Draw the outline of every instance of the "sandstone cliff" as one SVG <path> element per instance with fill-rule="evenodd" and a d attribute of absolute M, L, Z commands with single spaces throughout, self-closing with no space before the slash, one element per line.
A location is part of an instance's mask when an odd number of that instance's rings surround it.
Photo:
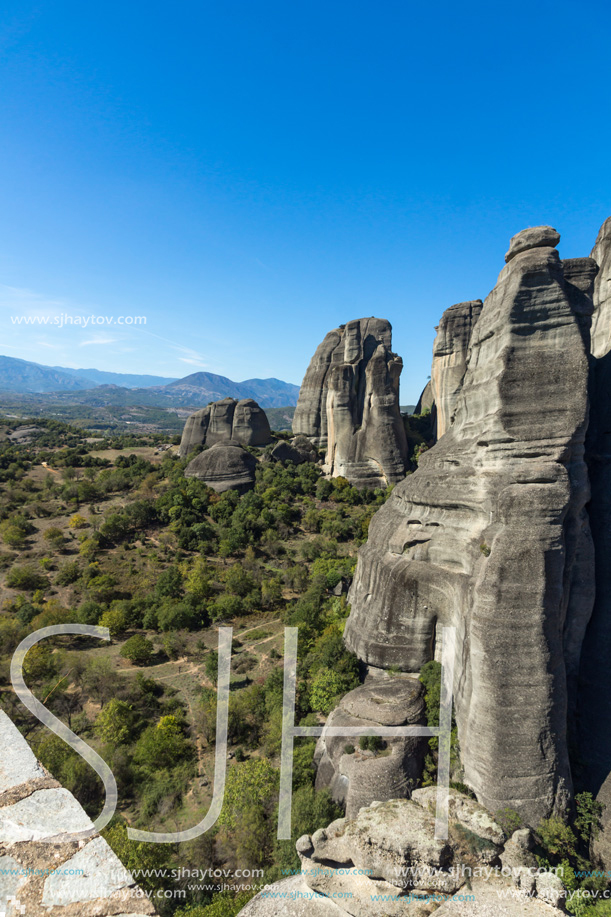
<path fill-rule="evenodd" d="M 343 476 L 357 486 L 383 487 L 397 482 L 404 477 L 407 454 L 406 436 L 399 409 L 399 379 L 403 362 L 391 349 L 391 325 L 385 320 L 370 318 L 353 321 L 329 333 L 317 350 L 306 372 L 293 421 L 293 432 L 307 435 L 317 445 L 326 446 L 325 471 L 332 476 Z"/>
<path fill-rule="evenodd" d="M 226 398 L 209 405 L 191 415 L 187 420 L 184 428 L 179 451 L 180 457 L 185 457 L 196 446 L 204 445 L 211 446 L 218 443 L 257 446 L 265 445 L 272 441 L 271 431 L 266 414 L 253 399 L 245 399 L 240 401 L 230 398 Z"/>
<path fill-rule="evenodd" d="M 592 285 L 598 268 L 590 258 L 562 262 L 554 248 L 560 236 L 551 227 L 537 227 L 513 237 L 503 270 L 472 331 L 465 373 L 454 410 L 454 422 L 434 447 L 422 456 L 418 470 L 400 484 L 372 520 L 367 544 L 362 549 L 349 599 L 353 608 L 345 632 L 346 645 L 369 664 L 415 672 L 436 653 L 436 628 L 445 624 L 457 626 L 458 659 L 455 702 L 465 780 L 490 811 L 511 805 L 532 823 L 567 804 L 573 789 L 567 749 L 567 716 L 575 701 L 575 685 L 583 638 L 593 605 L 593 546 L 585 507 L 590 495 L 583 445 L 588 419 L 588 359 Z"/>

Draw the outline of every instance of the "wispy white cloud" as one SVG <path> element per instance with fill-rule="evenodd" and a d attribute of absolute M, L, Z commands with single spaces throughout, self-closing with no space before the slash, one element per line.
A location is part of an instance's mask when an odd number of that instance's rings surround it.
<path fill-rule="evenodd" d="M 90 339 L 78 342 L 78 346 L 101 345 L 106 345 L 111 344 L 116 342 L 115 338 L 100 336 Z"/>

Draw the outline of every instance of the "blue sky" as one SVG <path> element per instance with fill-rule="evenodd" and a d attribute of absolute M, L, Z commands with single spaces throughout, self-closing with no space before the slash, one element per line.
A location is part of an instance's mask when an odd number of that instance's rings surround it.
<path fill-rule="evenodd" d="M 562 233 L 562 257 L 589 254 L 600 224 L 611 212 L 609 51 L 611 7 L 605 2 L 414 3 L 409 0 L 276 2 L 81 2 L 5 0 L 0 13 L 0 353 L 48 364 L 180 376 L 203 369 L 238 379 L 273 376 L 298 383 L 317 344 L 329 329 L 354 318 L 375 314 L 393 322 L 395 350 L 403 356 L 402 403 L 414 402 L 429 373 L 434 328 L 443 310 L 457 301 L 485 296 L 495 283 L 511 235 L 528 225 L 551 223 Z M 10 316 L 62 315 L 146 316 L 146 326 L 16 326 Z"/>

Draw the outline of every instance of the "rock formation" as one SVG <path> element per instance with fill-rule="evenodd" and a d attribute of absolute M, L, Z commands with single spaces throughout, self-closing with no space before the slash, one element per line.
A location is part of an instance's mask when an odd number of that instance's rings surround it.
<path fill-rule="evenodd" d="M 413 414 L 418 415 L 433 410 L 434 404 L 434 399 L 431 380 L 429 380 L 426 385 L 421 394 Z"/>
<path fill-rule="evenodd" d="M 349 599 L 352 608 L 345 632 L 345 644 L 368 664 L 416 672 L 435 655 L 439 625 L 457 627 L 456 713 L 465 781 L 490 812 L 509 805 L 531 823 L 566 807 L 573 788 L 567 748 L 567 717 L 574 710 L 576 681 L 583 638 L 593 605 L 593 550 L 586 508 L 590 494 L 583 449 L 588 417 L 589 328 L 596 263 L 589 258 L 561 262 L 555 247 L 559 235 L 549 227 L 536 227 L 514 237 L 496 286 L 487 298 L 472 332 L 463 384 L 457 396 L 453 422 L 435 446 L 421 456 L 418 470 L 399 484 L 371 522 L 368 543 L 362 547 Z"/>
<path fill-rule="evenodd" d="M 343 476 L 357 486 L 381 487 L 398 482 L 404 477 L 407 452 L 406 438 L 399 409 L 399 379 L 402 368 L 402 360 L 391 351 L 391 325 L 385 320 L 370 318 L 353 321 L 329 333 L 317 350 L 306 372 L 293 421 L 293 432 L 309 436 L 316 445 L 326 446 L 325 471 L 332 476 Z"/>
<path fill-rule="evenodd" d="M 185 476 L 197 478 L 219 493 L 232 489 L 236 489 L 243 493 L 254 485 L 257 462 L 256 458 L 240 446 L 218 443 L 194 457 L 185 470 Z"/>
<path fill-rule="evenodd" d="M 238 401 L 229 397 L 208 405 L 190 416 L 187 420 L 184 428 L 179 451 L 180 457 L 186 457 L 194 447 L 202 445 L 212 446 L 218 443 L 257 446 L 262 446 L 272 441 L 271 431 L 266 414 L 254 400 L 246 399 Z"/>
<path fill-rule="evenodd" d="M 480 805 L 452 790 L 449 802 L 449 840 L 434 839 L 434 808 L 435 788 L 415 791 L 413 800 L 392 800 L 362 808 L 354 818 L 341 818 L 311 835 L 303 835 L 296 844 L 301 863 L 301 875 L 272 884 L 253 898 L 240 913 L 240 917 L 332 917 L 380 917 L 427 917 L 432 913 L 460 917 L 464 914 L 501 917 L 531 917 L 564 913 L 555 907 L 563 893 L 562 883 L 555 874 L 522 866 L 519 861 L 508 877 L 495 866 L 508 848 L 520 849 L 513 836 L 508 842 L 503 831 Z"/>
<path fill-rule="evenodd" d="M 271 452 L 271 458 L 276 461 L 283 462 L 291 462 L 297 465 L 306 462 L 318 462 L 318 453 L 316 448 L 308 438 L 302 435 L 299 435 L 294 437 L 290 443 L 280 440 L 273 448 Z"/>
<path fill-rule="evenodd" d="M 431 397 L 436 407 L 436 435 L 439 439 L 447 430 L 452 422 L 459 393 L 466 370 L 468 348 L 473 331 L 482 309 L 482 300 L 477 300 L 453 305 L 444 312 L 437 330 L 437 334 L 433 347 L 433 356 L 431 376 Z"/>
<path fill-rule="evenodd" d="M 102 837 L 94 834 L 84 842 L 64 835 L 88 831 L 94 826 L 76 799 L 53 779 L 37 760 L 21 734 L 4 712 L 0 710 L 0 744 L 2 751 L 0 768 L 0 913 L 38 915 L 49 913 L 56 917 L 73 917 L 77 914 L 99 916 L 143 917 L 156 913 L 146 896 L 138 889 L 134 880 Z"/>
<path fill-rule="evenodd" d="M 354 740 L 356 747 L 347 745 L 347 740 L 341 736 L 325 738 L 324 733 L 318 741 L 314 759 L 317 768 L 316 789 L 329 788 L 334 800 L 344 805 L 347 818 L 355 817 L 361 807 L 369 805 L 374 801 L 384 801 L 395 798 L 408 798 L 419 781 L 428 744 L 427 738 L 411 737 L 387 739 L 383 755 L 377 757 L 372 751 L 360 751 L 358 740 Z M 423 690 L 422 684 L 416 678 L 395 676 L 391 678 L 376 678 L 346 694 L 327 719 L 327 725 L 335 727 L 396 726 L 425 724 Z"/>

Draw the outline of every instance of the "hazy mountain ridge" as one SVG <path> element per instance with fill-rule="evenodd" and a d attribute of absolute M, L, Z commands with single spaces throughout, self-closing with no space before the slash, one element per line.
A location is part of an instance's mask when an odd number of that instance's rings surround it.
<path fill-rule="evenodd" d="M 203 407 L 209 402 L 230 396 L 237 399 L 254 398 L 263 408 L 276 408 L 296 404 L 300 387 L 277 379 L 253 379 L 237 382 L 220 375 L 204 372 L 192 374 L 182 379 L 168 381 L 163 377 L 132 374 L 113 373 L 93 369 L 79 370 L 48 366 L 6 356 L 0 356 L 0 391 L 28 394 L 86 392 L 97 401 L 96 393 L 131 404 L 139 403 L 164 407 Z"/>

